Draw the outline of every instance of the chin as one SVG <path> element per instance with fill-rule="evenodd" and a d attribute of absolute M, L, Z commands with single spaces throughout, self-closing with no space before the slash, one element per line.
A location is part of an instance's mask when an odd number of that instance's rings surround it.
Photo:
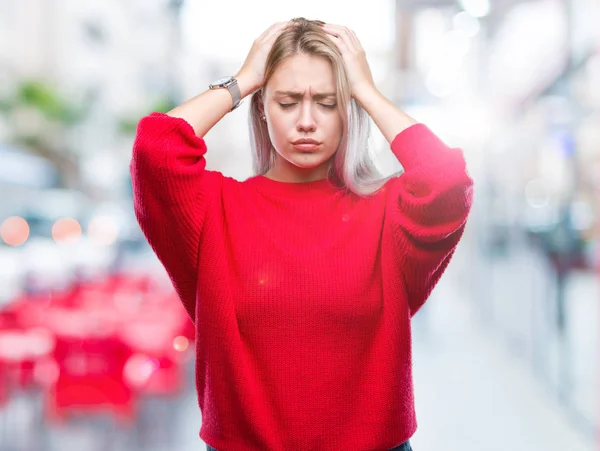
<path fill-rule="evenodd" d="M 312 168 L 317 167 L 326 163 L 332 159 L 333 155 L 328 156 L 321 152 L 296 152 L 289 153 L 287 160 L 296 166 L 304 168 Z"/>
<path fill-rule="evenodd" d="M 298 168 L 307 169 L 313 169 L 325 164 L 328 160 L 318 157 L 314 157 L 308 156 L 308 158 L 299 157 L 295 157 L 288 161 Z"/>

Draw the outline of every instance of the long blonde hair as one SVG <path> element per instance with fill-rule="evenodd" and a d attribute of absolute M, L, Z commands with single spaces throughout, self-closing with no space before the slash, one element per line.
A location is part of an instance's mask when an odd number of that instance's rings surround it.
<path fill-rule="evenodd" d="M 275 151 L 272 146 L 266 122 L 261 119 L 263 96 L 263 90 L 277 68 L 287 59 L 300 53 L 327 59 L 331 64 L 336 84 L 338 110 L 343 122 L 343 131 L 341 140 L 329 172 L 329 178 L 335 183 L 359 195 L 369 195 L 378 190 L 391 177 L 383 177 L 375 165 L 373 153 L 369 145 L 370 131 L 369 116 L 352 96 L 342 55 L 335 44 L 320 27 L 321 21 L 296 18 L 289 21 L 297 25 L 287 27 L 276 40 L 267 58 L 263 87 L 252 94 L 249 111 L 249 123 L 253 161 L 253 168 L 255 175 L 264 175 L 273 165 Z"/>

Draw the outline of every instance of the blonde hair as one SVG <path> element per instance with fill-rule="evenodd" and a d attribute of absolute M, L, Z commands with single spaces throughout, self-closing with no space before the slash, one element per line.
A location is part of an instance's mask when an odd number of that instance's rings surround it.
<path fill-rule="evenodd" d="M 263 90 L 279 65 L 292 56 L 302 54 L 326 58 L 331 64 L 336 84 L 338 110 L 343 122 L 343 131 L 341 140 L 330 167 L 329 180 L 359 195 L 374 194 L 390 177 L 383 177 L 375 165 L 374 156 L 369 146 L 370 132 L 369 116 L 352 96 L 342 55 L 336 45 L 320 27 L 321 21 L 296 18 L 289 21 L 297 25 L 287 27 L 276 40 L 267 58 L 263 86 L 252 95 L 249 110 L 249 123 L 253 161 L 253 168 L 255 175 L 264 175 L 273 165 L 275 151 L 272 146 L 266 122 L 261 119 L 263 96 Z"/>

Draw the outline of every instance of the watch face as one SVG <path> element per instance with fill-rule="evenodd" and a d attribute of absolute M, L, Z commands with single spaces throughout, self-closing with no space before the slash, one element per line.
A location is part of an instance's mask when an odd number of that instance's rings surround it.
<path fill-rule="evenodd" d="M 226 84 L 228 81 L 232 79 L 232 77 L 230 76 L 226 76 L 212 83 L 213 86 L 222 85 Z"/>

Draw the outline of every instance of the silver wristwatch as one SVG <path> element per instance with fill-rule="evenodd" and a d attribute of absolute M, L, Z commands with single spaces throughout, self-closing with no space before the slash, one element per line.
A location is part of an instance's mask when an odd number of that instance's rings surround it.
<path fill-rule="evenodd" d="M 237 83 L 237 79 L 232 76 L 228 76 L 220 79 L 209 84 L 209 88 L 211 89 L 227 88 L 232 96 L 233 102 L 233 106 L 231 110 L 232 111 L 237 108 L 240 104 L 241 100 L 241 92 Z"/>

